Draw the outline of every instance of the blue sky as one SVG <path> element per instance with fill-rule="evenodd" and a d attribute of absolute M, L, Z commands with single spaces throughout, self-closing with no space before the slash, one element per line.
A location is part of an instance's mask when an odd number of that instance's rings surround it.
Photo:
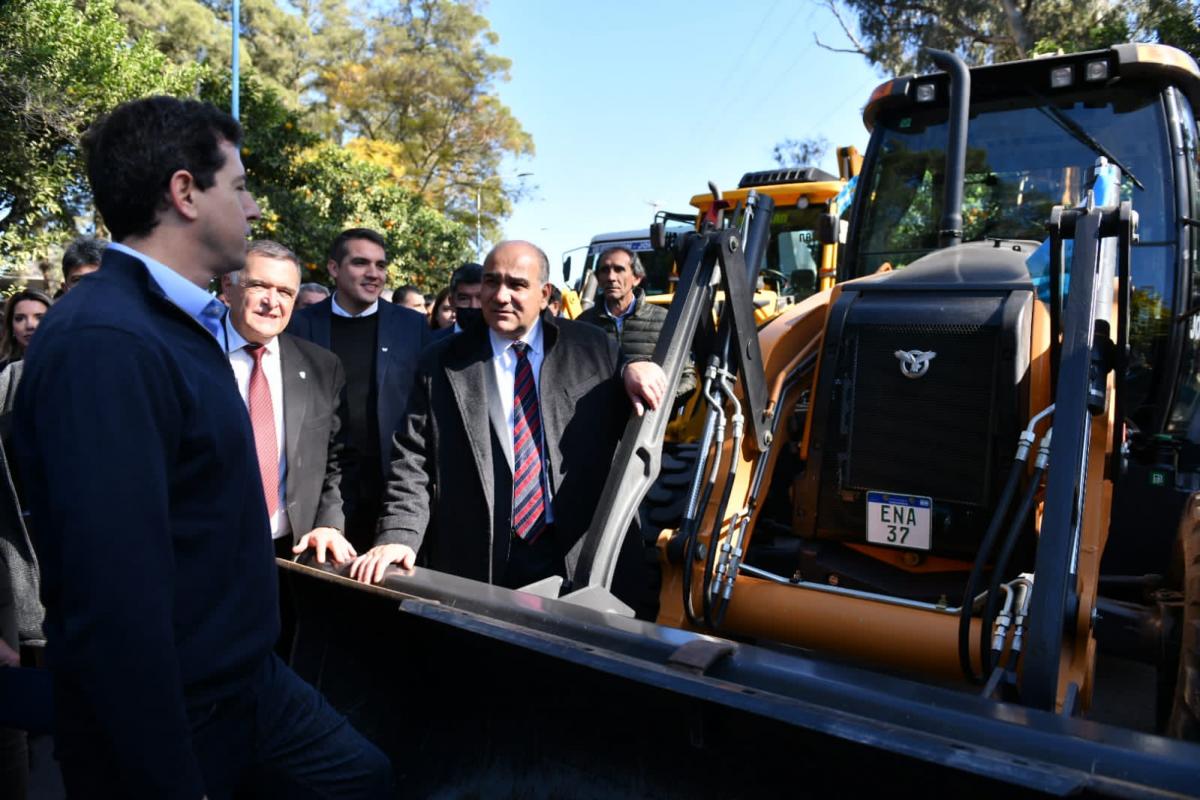
<path fill-rule="evenodd" d="M 689 197 L 705 190 L 707 180 L 732 189 L 744 172 L 773 167 L 772 146 L 783 139 L 824 135 L 833 147 L 852 143 L 864 151 L 867 138 L 860 111 L 872 89 L 885 80 L 858 55 L 829 52 L 817 46 L 813 37 L 844 47 L 846 40 L 831 12 L 814 0 L 744 0 L 735 3 L 704 0 L 613 0 L 596 3 L 556 2 L 552 0 L 493 0 L 482 10 L 500 39 L 494 51 L 512 60 L 511 80 L 496 87 L 500 96 L 534 139 L 537 155 L 504 165 L 507 177 L 526 171 L 532 196 L 519 204 L 505 225 L 505 237 L 530 239 L 545 248 L 556 268 L 564 251 L 587 243 L 595 233 L 649 227 L 655 202 L 670 210 L 687 211 Z M 832 148 L 821 166 L 836 174 Z"/>

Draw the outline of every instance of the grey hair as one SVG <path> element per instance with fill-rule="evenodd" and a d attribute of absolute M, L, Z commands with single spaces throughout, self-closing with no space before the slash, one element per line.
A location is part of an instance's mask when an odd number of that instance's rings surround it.
<path fill-rule="evenodd" d="M 325 285 L 313 282 L 310 282 L 301 284 L 298 291 L 298 295 L 305 292 L 316 292 L 320 294 L 324 297 L 328 297 L 330 294 L 330 290 Z"/>
<path fill-rule="evenodd" d="M 598 264 L 602 262 L 606 256 L 615 253 L 624 253 L 629 257 L 631 270 L 634 276 L 638 278 L 645 278 L 645 269 L 636 253 L 630 249 L 623 246 L 613 246 L 602 251 L 599 255 L 596 262 Z"/>
<path fill-rule="evenodd" d="M 87 265 L 99 265 L 101 261 L 103 252 L 108 243 L 104 239 L 92 237 L 78 237 L 64 249 L 62 260 L 62 269 L 65 280 L 76 268 Z"/>
<path fill-rule="evenodd" d="M 256 240 L 248 243 L 246 256 L 257 255 L 268 258 L 291 261 L 297 269 L 298 274 L 302 278 L 302 272 L 300 260 L 294 252 L 280 243 L 268 240 Z M 234 284 L 238 284 L 243 270 L 238 270 L 230 274 L 230 281 Z"/>
<path fill-rule="evenodd" d="M 506 246 L 515 245 L 521 245 L 529 247 L 536 251 L 538 255 L 540 264 L 539 273 L 539 280 L 542 284 L 546 284 L 550 283 L 550 263 L 547 254 L 539 247 L 528 241 L 522 240 L 506 240 L 498 243 L 491 249 L 485 258 L 483 266 L 484 266 L 484 272 L 494 259 L 494 254 L 500 249 Z"/>

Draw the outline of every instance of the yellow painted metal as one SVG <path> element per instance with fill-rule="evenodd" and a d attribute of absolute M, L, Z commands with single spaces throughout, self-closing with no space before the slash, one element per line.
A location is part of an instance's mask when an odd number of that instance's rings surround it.
<path fill-rule="evenodd" d="M 721 631 L 724 635 L 776 641 L 936 680 L 960 680 L 957 615 L 942 610 L 838 593 L 809 585 L 786 585 L 739 573 Z M 1078 686 L 1083 707 L 1090 701 L 1095 655 L 1090 616 L 1096 594 L 1100 560 L 1107 531 L 1112 488 L 1105 476 L 1104 461 L 1110 449 L 1112 419 L 1100 416 L 1093 424 L 1079 571 L 1080 612 L 1073 629 L 1064 640 L 1059 703 L 1071 682 Z M 817 385 L 820 347 L 829 310 L 841 292 L 855 283 L 849 281 L 817 294 L 787 309 L 759 332 L 769 393 L 769 409 L 774 413 L 790 413 L 804 388 Z M 759 508 L 749 506 L 751 482 L 760 454 L 748 439 L 736 455 L 728 441 L 723 448 L 719 475 L 725 475 L 730 458 L 738 459 L 727 515 L 720 521 L 717 546 L 744 532 L 735 545 L 747 552 L 758 520 Z M 1029 415 L 1050 404 L 1050 318 L 1044 303 L 1034 302 L 1031 324 L 1031 343 Z M 658 542 L 663 575 L 658 622 L 678 627 L 689 627 L 682 603 L 683 565 L 669 562 L 666 547 L 674 531 L 663 531 Z M 811 381 L 781 395 L 784 376 L 797 365 L 799 354 L 816 351 L 819 359 Z M 719 482 L 700 522 L 700 541 L 708 548 L 722 486 Z M 692 564 L 695 608 L 702 606 L 703 564 Z M 771 475 L 783 445 L 779 443 L 767 453 L 766 475 Z M 938 559 L 937 569 L 970 568 L 970 563 Z M 804 460 L 812 431 L 806 428 L 797 450 Z M 972 621 L 972 638 L 978 640 L 980 621 Z M 919 573 L 929 565 L 915 565 L 910 570 Z M 977 670 L 977 648 L 972 648 L 972 658 Z M 872 547 L 855 548 L 870 556 Z M 1049 421 L 1038 427 L 1041 435 Z"/>
<path fill-rule="evenodd" d="M 837 180 L 760 186 L 728 190 L 722 193 L 723 199 L 733 205 L 745 201 L 751 191 L 768 195 L 774 200 L 776 207 L 795 206 L 802 197 L 807 197 L 809 202 L 814 204 L 825 203 L 836 197 L 844 185 L 843 181 Z M 704 213 L 712 207 L 713 198 L 711 194 L 706 193 L 693 196 L 689 203 Z"/>
<path fill-rule="evenodd" d="M 577 319 L 583 311 L 581 301 L 578 293 L 571 289 L 562 290 L 563 302 L 562 315 L 569 319 Z"/>

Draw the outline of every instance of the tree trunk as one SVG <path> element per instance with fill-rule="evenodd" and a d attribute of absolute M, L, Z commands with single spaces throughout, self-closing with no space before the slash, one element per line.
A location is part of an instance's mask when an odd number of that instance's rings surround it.
<path fill-rule="evenodd" d="M 1017 7 L 1015 0 L 1002 0 L 1010 34 L 1017 52 L 1022 58 L 1026 57 L 1033 44 L 1022 12 Z"/>

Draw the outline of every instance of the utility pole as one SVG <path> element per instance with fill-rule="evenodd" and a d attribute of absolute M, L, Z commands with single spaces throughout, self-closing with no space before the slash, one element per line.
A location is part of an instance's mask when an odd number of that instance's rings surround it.
<path fill-rule="evenodd" d="M 239 51 L 240 27 L 240 0 L 233 0 L 232 7 L 232 63 L 231 114 L 236 121 L 240 118 L 240 74 Z"/>
<path fill-rule="evenodd" d="M 475 197 L 476 222 L 475 243 L 476 247 L 477 261 L 482 259 L 481 246 L 481 196 L 482 182 L 476 184 L 476 199 Z"/>

